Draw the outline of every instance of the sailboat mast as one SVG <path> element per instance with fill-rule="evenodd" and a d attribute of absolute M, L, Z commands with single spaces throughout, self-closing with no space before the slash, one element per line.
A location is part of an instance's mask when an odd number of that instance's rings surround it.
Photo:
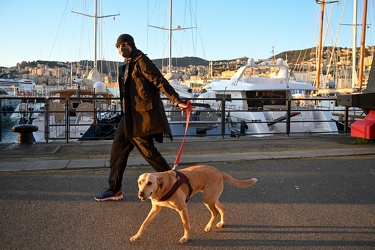
<path fill-rule="evenodd" d="M 98 17 L 97 12 L 97 0 L 95 0 L 94 22 L 94 68 L 98 67 L 97 66 L 97 21 Z"/>
<path fill-rule="evenodd" d="M 357 76 L 356 71 L 356 54 L 357 36 L 357 0 L 354 0 L 353 3 L 354 4 L 353 7 L 353 36 L 352 55 L 352 89 L 354 89 L 356 85 Z"/>
<path fill-rule="evenodd" d="M 319 90 L 320 88 L 320 81 L 322 58 L 323 47 L 322 42 L 324 19 L 324 15 L 325 5 L 327 4 L 331 4 L 339 1 L 335 0 L 326 2 L 325 0 L 315 0 L 317 4 L 320 4 L 321 6 L 320 28 L 319 41 L 318 51 L 317 66 L 316 85 L 316 86 Z"/>
<path fill-rule="evenodd" d="M 362 34 L 361 41 L 360 56 L 360 60 L 359 79 L 359 90 L 363 89 L 362 88 L 363 77 L 364 63 L 364 54 L 365 42 L 366 33 L 367 9 L 367 0 L 364 0 L 363 18 L 362 25 Z"/>
<path fill-rule="evenodd" d="M 321 4 L 321 10 L 320 25 L 319 40 L 317 64 L 317 69 L 316 82 L 316 86 L 319 90 L 320 88 L 320 81 L 321 69 L 322 51 L 322 37 L 323 31 L 324 17 L 325 1 L 326 0 L 322 0 L 320 4 Z"/>
<path fill-rule="evenodd" d="M 169 65 L 168 69 L 169 73 L 172 73 L 171 67 L 172 63 L 172 0 L 170 0 L 170 16 L 169 33 Z"/>
<path fill-rule="evenodd" d="M 74 11 L 71 11 L 74 13 L 92 18 L 94 19 L 94 65 L 90 72 L 89 73 L 88 79 L 90 79 L 95 82 L 98 81 L 100 81 L 100 75 L 97 69 L 97 38 L 98 34 L 97 29 L 98 23 L 98 19 L 102 18 L 113 17 L 117 16 L 120 14 L 115 14 L 102 16 L 98 16 L 97 9 L 98 3 L 97 5 L 97 0 L 94 0 L 94 8 L 95 8 L 94 12 L 95 12 L 94 16 L 78 12 Z"/>

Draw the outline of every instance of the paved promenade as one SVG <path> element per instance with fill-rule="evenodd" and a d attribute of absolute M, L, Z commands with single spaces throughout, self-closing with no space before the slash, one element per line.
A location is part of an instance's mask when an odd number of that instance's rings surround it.
<path fill-rule="evenodd" d="M 302 135 L 289 137 L 283 135 L 258 138 L 248 137 L 216 139 L 204 138 L 187 138 L 181 157 L 179 165 L 189 165 L 197 163 L 222 162 L 248 160 L 287 159 L 296 158 L 329 157 L 338 156 L 367 155 L 375 154 L 375 144 L 364 144 L 349 135 Z M 0 143 L 1 154 L 0 159 L 0 171 L 20 171 L 101 168 L 109 167 L 109 156 L 112 141 L 90 141 L 65 143 L 64 141 L 26 145 Z M 181 138 L 175 138 L 171 143 L 168 139 L 162 144 L 155 143 L 159 150 L 169 163 L 173 165 L 181 144 Z M 139 166 L 148 165 L 146 161 L 134 150 L 130 156 L 127 166 Z"/>
<path fill-rule="evenodd" d="M 150 250 L 191 249 L 203 250 L 210 249 L 260 250 L 267 249 L 284 250 L 375 249 L 375 166 L 375 144 L 362 144 L 347 135 L 306 136 L 274 136 L 267 138 L 237 138 L 215 139 L 199 138 L 187 140 L 180 162 L 180 168 L 197 163 L 207 163 L 239 179 L 258 178 L 258 182 L 250 188 L 238 189 L 226 183 L 220 200 L 226 208 L 226 226 L 220 229 L 214 228 L 207 234 L 203 230 L 209 219 L 210 215 L 202 201 L 202 196 L 199 192 L 188 201 L 188 207 L 191 230 L 189 243 L 182 245 L 177 243 L 183 232 L 181 220 L 177 212 L 165 207 L 140 239 L 134 243 L 129 240 L 137 231 L 151 208 L 150 201 L 142 202 L 137 197 L 137 178 L 141 173 L 153 171 L 135 151 L 130 156 L 129 167 L 125 172 L 122 189 L 125 200 L 117 202 L 95 202 L 93 196 L 107 189 L 108 165 L 111 141 L 79 142 L 54 142 L 47 144 L 39 143 L 31 145 L 5 144 L 0 142 L 0 229 L 1 249 L 99 249 L 146 249 Z M 178 138 L 172 142 L 167 141 L 157 146 L 172 165 L 182 141 Z"/>

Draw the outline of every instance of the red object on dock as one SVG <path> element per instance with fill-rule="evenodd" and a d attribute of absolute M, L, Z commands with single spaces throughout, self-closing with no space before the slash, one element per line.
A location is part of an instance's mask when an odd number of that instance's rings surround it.
<path fill-rule="evenodd" d="M 355 122 L 351 125 L 351 136 L 356 137 L 367 139 L 375 139 L 375 110 L 370 110 L 369 115 L 368 113 L 364 120 L 359 120 Z"/>

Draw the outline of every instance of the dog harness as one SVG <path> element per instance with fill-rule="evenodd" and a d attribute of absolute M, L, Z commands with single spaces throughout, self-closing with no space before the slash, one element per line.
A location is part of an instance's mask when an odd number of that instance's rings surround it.
<path fill-rule="evenodd" d="M 176 178 L 177 180 L 172 187 L 168 193 L 162 197 L 159 201 L 165 201 L 169 199 L 177 190 L 183 183 L 186 183 L 189 189 L 189 194 L 185 202 L 187 202 L 191 196 L 193 190 L 190 183 L 188 178 L 182 173 L 176 170 L 174 170 L 176 173 Z"/>

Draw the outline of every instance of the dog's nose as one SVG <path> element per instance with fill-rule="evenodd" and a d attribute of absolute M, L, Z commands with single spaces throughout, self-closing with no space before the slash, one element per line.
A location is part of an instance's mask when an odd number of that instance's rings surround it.
<path fill-rule="evenodd" d="M 138 193 L 138 197 L 143 198 L 144 196 L 144 192 L 143 191 L 139 191 Z"/>

